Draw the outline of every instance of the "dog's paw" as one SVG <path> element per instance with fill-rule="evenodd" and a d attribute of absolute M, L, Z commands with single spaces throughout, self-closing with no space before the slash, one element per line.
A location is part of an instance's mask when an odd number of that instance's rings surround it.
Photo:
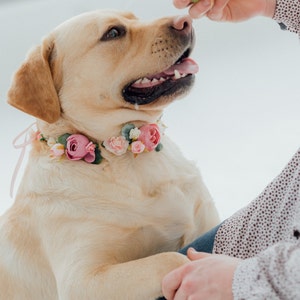
<path fill-rule="evenodd" d="M 190 261 L 185 255 L 175 252 L 167 252 L 161 254 L 165 255 L 165 261 L 166 265 L 170 265 L 171 269 L 171 270 L 180 266 Z"/>

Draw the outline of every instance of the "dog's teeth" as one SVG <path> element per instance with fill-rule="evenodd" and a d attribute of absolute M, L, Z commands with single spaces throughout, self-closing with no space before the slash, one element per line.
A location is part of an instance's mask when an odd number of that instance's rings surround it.
<path fill-rule="evenodd" d="M 182 75 L 181 73 L 181 78 L 183 78 L 187 76 L 187 74 L 183 73 Z"/>
<path fill-rule="evenodd" d="M 147 78 L 143 78 L 141 82 L 143 84 L 150 83 L 151 81 Z"/>
<path fill-rule="evenodd" d="M 142 81 L 142 79 L 139 79 L 134 82 L 136 84 L 140 84 Z"/>
<path fill-rule="evenodd" d="M 157 83 L 159 81 L 155 78 L 153 78 L 152 81 L 152 83 Z"/>
<path fill-rule="evenodd" d="M 181 77 L 181 76 L 179 71 L 175 69 L 174 73 L 175 79 L 180 79 Z"/>
<path fill-rule="evenodd" d="M 162 77 L 159 79 L 159 81 L 164 82 L 166 79 Z"/>

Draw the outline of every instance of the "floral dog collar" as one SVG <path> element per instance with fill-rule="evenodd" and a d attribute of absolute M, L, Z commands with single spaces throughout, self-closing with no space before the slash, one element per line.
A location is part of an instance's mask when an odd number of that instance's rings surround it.
<path fill-rule="evenodd" d="M 46 142 L 50 148 L 50 157 L 55 158 L 61 158 L 65 156 L 70 160 L 83 160 L 88 163 L 99 164 L 102 160 L 101 152 L 98 144 L 91 141 L 85 136 L 81 134 L 71 134 L 67 133 L 60 136 L 56 139 L 51 137 L 47 139 L 43 134 L 39 133 L 37 135 L 37 139 L 43 142 Z"/>
<path fill-rule="evenodd" d="M 153 123 L 144 125 L 139 128 L 132 124 L 127 124 L 122 128 L 120 136 L 115 137 L 111 137 L 104 141 L 101 145 L 103 147 L 108 151 L 118 156 L 125 154 L 128 151 L 132 152 L 135 156 L 144 152 L 149 152 L 154 150 L 158 152 L 162 149 L 162 145 L 160 142 L 162 134 L 160 128 L 157 124 Z M 81 134 L 71 134 L 67 133 L 60 136 L 56 139 L 51 137 L 47 138 L 43 134 L 39 133 L 37 135 L 37 139 L 43 142 L 46 142 L 50 148 L 50 156 L 54 158 L 60 158 L 64 156 L 70 160 L 83 160 L 88 163 L 96 164 L 100 164 L 103 159 L 101 153 L 100 148 L 98 143 L 91 141 L 85 136 Z"/>
<path fill-rule="evenodd" d="M 104 141 L 102 144 L 106 149 L 116 155 L 120 155 L 124 154 L 127 150 L 130 151 L 136 155 L 145 152 L 149 152 L 154 150 L 159 151 L 162 149 L 162 144 L 160 144 L 161 134 L 159 126 L 156 124 L 150 124 L 144 125 L 139 128 L 132 124 L 126 124 L 121 131 L 121 135 L 117 137 L 112 137 Z"/>

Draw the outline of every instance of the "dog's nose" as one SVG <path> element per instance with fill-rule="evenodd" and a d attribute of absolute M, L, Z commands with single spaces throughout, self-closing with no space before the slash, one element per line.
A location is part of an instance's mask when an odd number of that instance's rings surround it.
<path fill-rule="evenodd" d="M 188 33 L 192 31 L 192 19 L 190 16 L 186 15 L 182 16 L 178 16 L 173 19 L 173 21 L 172 28 L 173 28 L 178 31 L 185 32 L 183 33 Z"/>

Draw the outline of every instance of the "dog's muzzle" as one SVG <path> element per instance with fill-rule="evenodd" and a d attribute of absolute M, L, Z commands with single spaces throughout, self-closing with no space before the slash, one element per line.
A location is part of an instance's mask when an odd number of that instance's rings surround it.
<path fill-rule="evenodd" d="M 173 24 L 168 28 L 173 36 L 180 41 L 183 51 L 177 60 L 171 66 L 164 70 L 155 74 L 139 78 L 126 85 L 122 91 L 122 95 L 126 102 L 133 104 L 144 105 L 149 104 L 163 97 L 174 95 L 179 95 L 187 91 L 192 85 L 194 81 L 194 76 L 198 71 L 198 66 L 196 62 L 189 57 L 192 51 L 194 44 L 194 35 L 190 17 L 180 17 L 174 19 Z"/>

